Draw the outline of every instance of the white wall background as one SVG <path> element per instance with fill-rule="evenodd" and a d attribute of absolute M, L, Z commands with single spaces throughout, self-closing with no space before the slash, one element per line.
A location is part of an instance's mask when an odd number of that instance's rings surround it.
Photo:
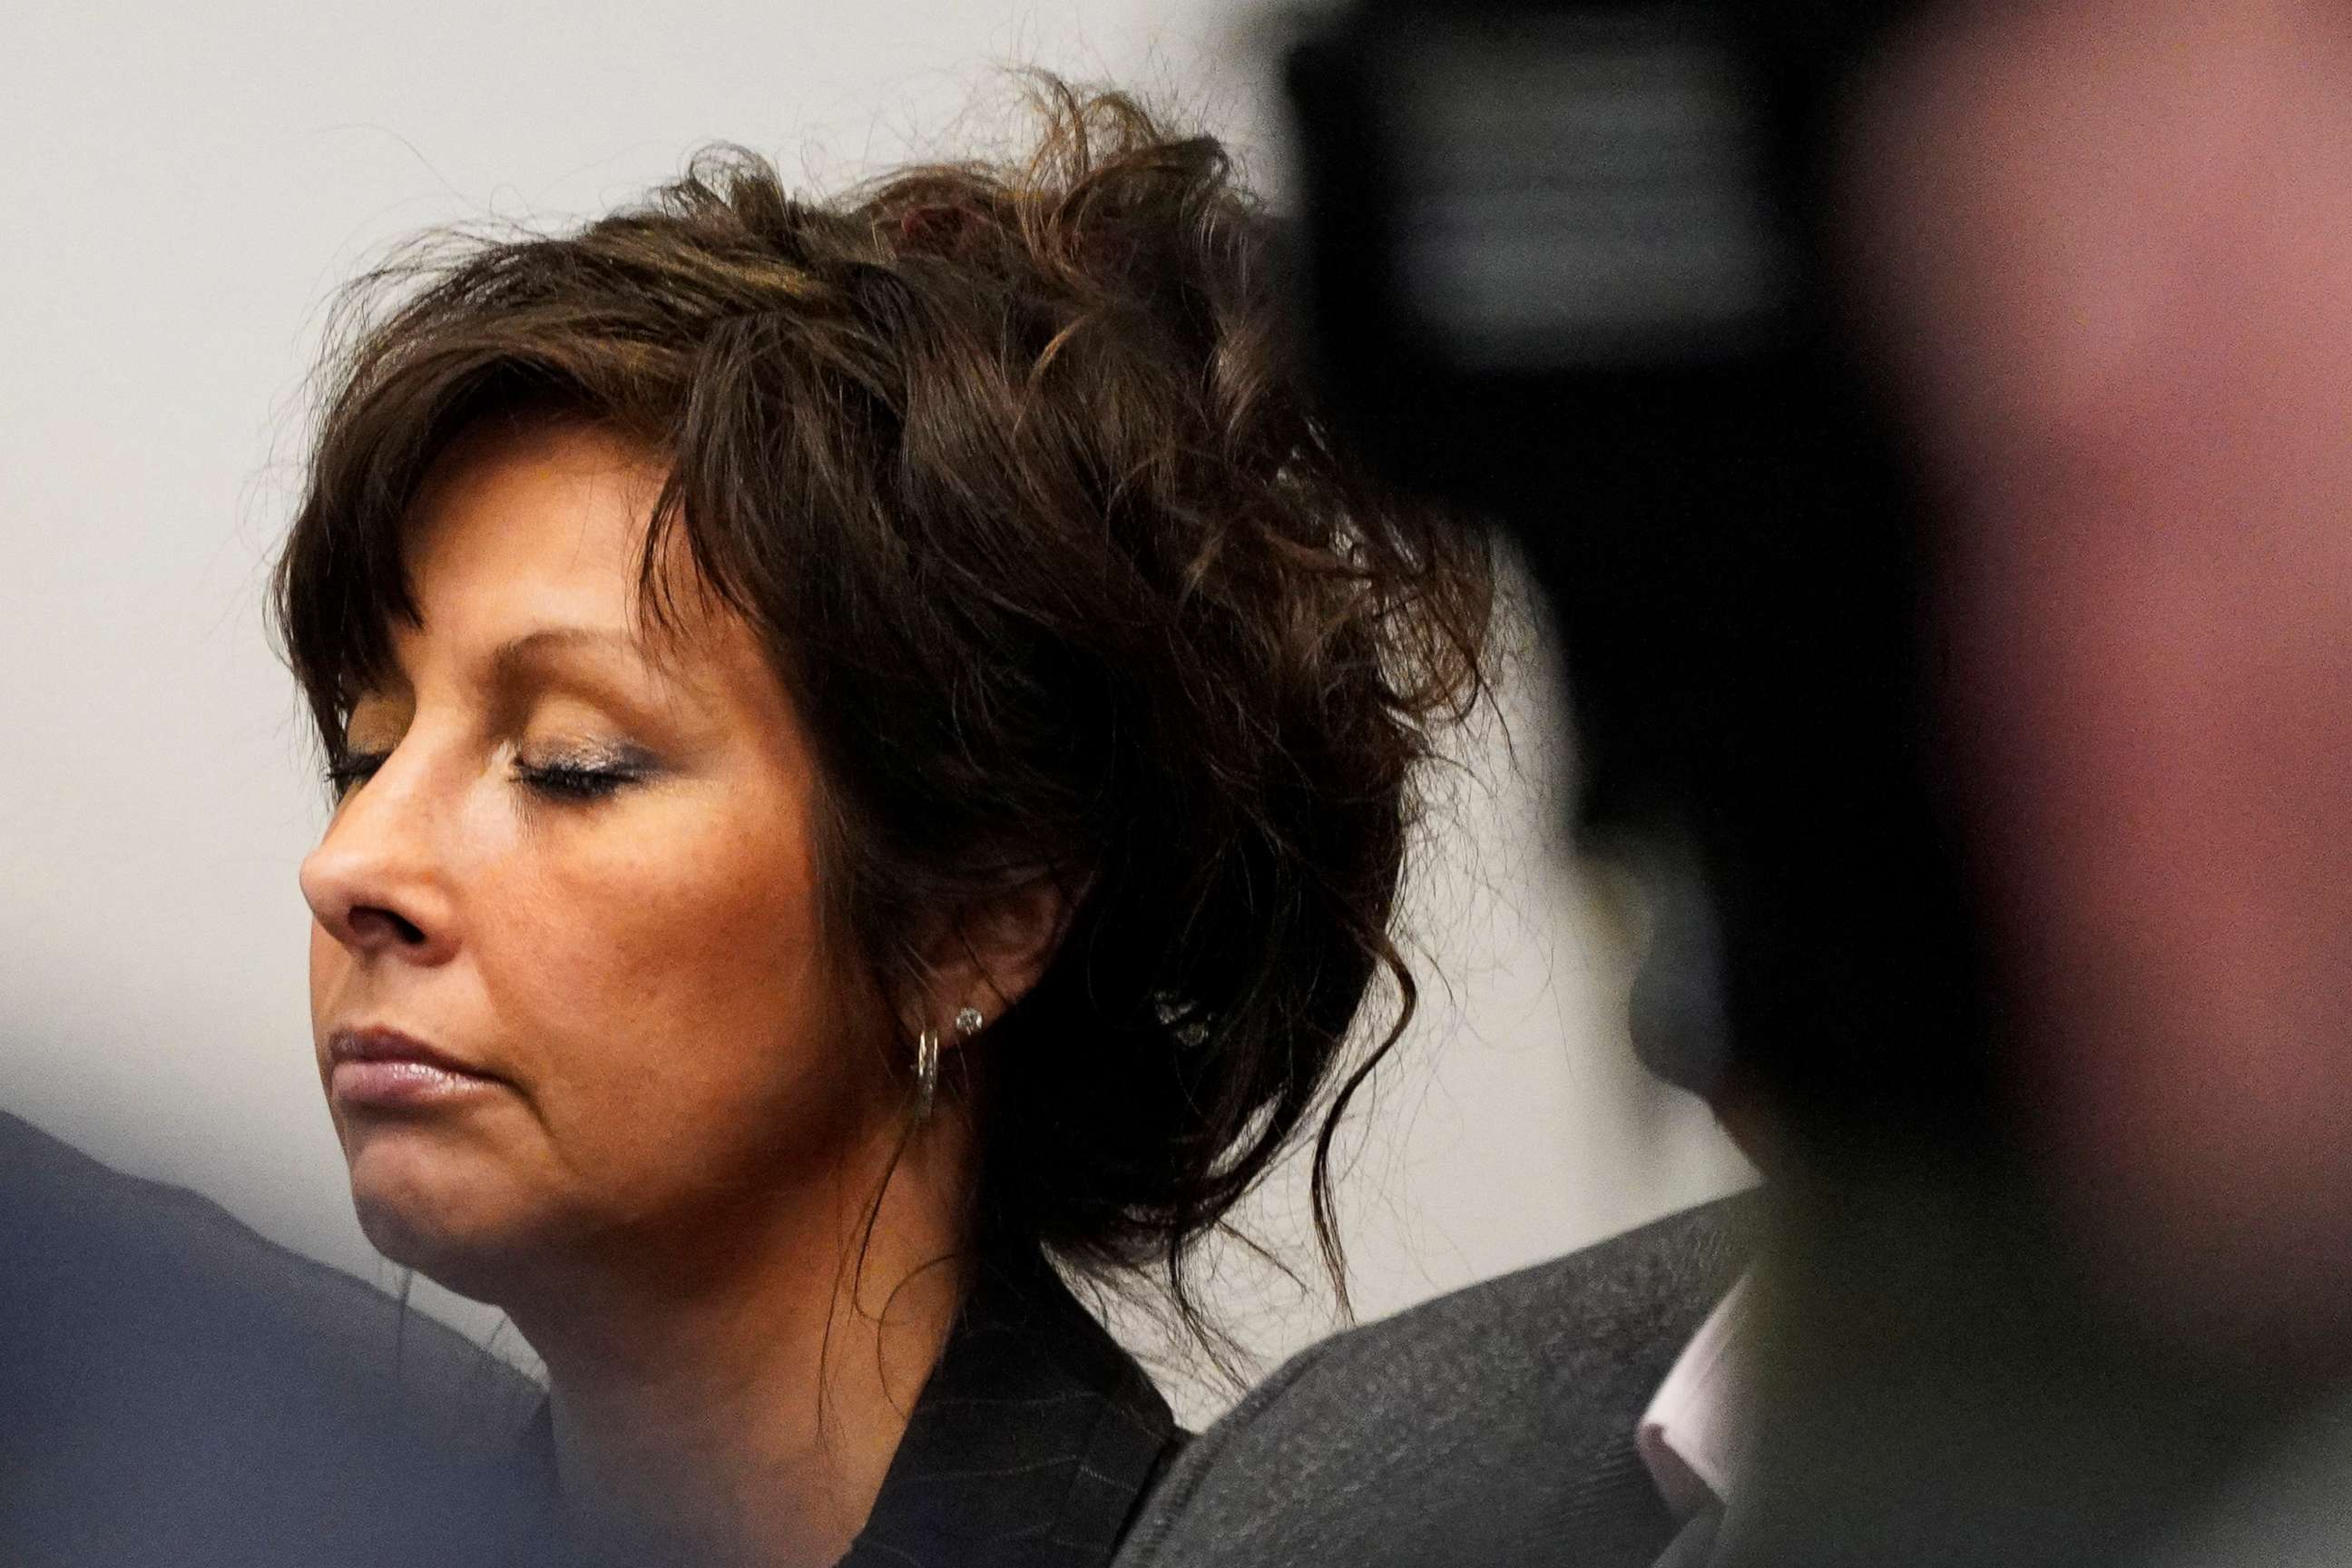
<path fill-rule="evenodd" d="M 998 66 L 1023 62 L 1174 95 L 1278 172 L 1277 116 L 1241 0 L 865 0 L 334 4 L 310 0 L 15 0 L 0 98 L 0 1105 L 126 1168 L 196 1186 L 282 1242 L 374 1279 L 390 1279 L 354 1226 L 308 1047 L 298 861 L 324 820 L 295 700 L 262 635 L 261 579 L 290 496 L 303 379 L 331 289 L 394 237 L 437 222 L 590 213 L 672 174 L 698 142 L 733 139 L 827 183 L 999 133 L 1001 121 L 964 115 Z M 1423 876 L 1413 912 L 1434 984 L 1423 1019 L 1358 1128 L 1343 1203 L 1366 1316 L 1550 1256 L 1738 1184 L 1745 1170 L 1695 1103 L 1655 1089 L 1630 1063 L 1618 1018 L 1623 965 L 1553 840 L 1561 778 L 1557 687 L 1540 668 L 1508 690 L 1518 764 L 1487 734 Z M 1326 1329 L 1328 1308 L 1234 1268 L 1220 1291 L 1245 1342 L 1275 1356 Z M 1255 1218 L 1275 1240 L 1301 1241 L 1298 1182 L 1276 1182 Z M 1221 1396 L 1178 1366 L 1179 1402 L 1197 1419 Z M 485 1332 L 482 1311 L 425 1291 L 427 1307 Z"/>

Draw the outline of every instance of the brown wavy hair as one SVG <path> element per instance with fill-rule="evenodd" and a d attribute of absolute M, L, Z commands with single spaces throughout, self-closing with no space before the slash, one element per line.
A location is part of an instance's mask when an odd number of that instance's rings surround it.
<path fill-rule="evenodd" d="M 560 236 L 436 237 L 352 286 L 336 318 L 303 500 L 274 576 L 279 639 L 331 754 L 355 698 L 386 668 L 390 626 L 416 613 L 402 559 L 404 522 L 427 468 L 470 425 L 509 413 L 580 418 L 641 444 L 669 464 L 640 577 L 649 612 L 666 603 L 655 562 L 675 534 L 704 586 L 756 628 L 814 742 L 829 813 L 819 865 L 844 953 L 898 997 L 922 981 L 917 918 L 1049 876 L 1074 896 L 1066 933 L 1037 985 L 951 1061 L 953 1093 L 975 1123 L 974 1238 L 1024 1237 L 1084 1273 L 1155 1272 L 1187 1327 L 1205 1334 L 1184 1263 L 1325 1106 L 1313 1155 L 1313 1214 L 1326 1267 L 1346 1302 L 1328 1187 L 1332 1136 L 1349 1100 L 1412 1014 L 1416 985 L 1391 931 L 1427 762 L 1442 727 L 1480 700 L 1492 584 L 1484 537 L 1383 487 L 1334 444 L 1285 341 L 1286 280 L 1276 226 L 1213 138 L 1172 134 L 1131 99 L 1042 82 L 1043 138 L 1024 163 L 909 168 L 827 200 L 794 196 L 760 157 L 718 147 L 638 203 Z M 1383 973 L 1395 1007 L 1368 1049 L 1349 1052 L 1360 1012 Z"/>

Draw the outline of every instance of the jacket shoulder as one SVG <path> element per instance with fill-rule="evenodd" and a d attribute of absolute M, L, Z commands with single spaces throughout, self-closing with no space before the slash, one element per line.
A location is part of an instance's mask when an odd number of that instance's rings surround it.
<path fill-rule="evenodd" d="M 13 1360 L 65 1367 L 86 1362 L 109 1363 L 125 1376 L 142 1361 L 170 1366 L 189 1382 L 278 1373 L 352 1392 L 372 1387 L 488 1449 L 509 1442 L 538 1400 L 536 1385 L 465 1337 L 360 1279 L 273 1243 L 198 1193 L 121 1173 L 14 1116 L 0 1114 L 0 1242 L 20 1279 L 0 1310 Z"/>
<path fill-rule="evenodd" d="M 1465 1289 L 1327 1341 L 1295 1358 L 1183 1452 L 1148 1504 L 1119 1561 L 1123 1568 L 1181 1568 L 1224 1563 L 1387 1564 L 1570 1562 L 1647 1565 L 1675 1529 L 1633 1451 L 1634 1426 L 1678 1353 L 1740 1269 L 1749 1199 L 1741 1196 L 1692 1208 L 1553 1261 Z"/>
<path fill-rule="evenodd" d="M 274 1245 L 197 1194 L 114 1171 L 12 1117 L 0 1121 L 0 1558 L 14 1568 L 102 1562 L 131 1568 L 228 1568 L 529 1562 L 541 1531 L 534 1500 L 510 1479 L 502 1456 L 531 1385 L 456 1335 L 359 1279 Z"/>

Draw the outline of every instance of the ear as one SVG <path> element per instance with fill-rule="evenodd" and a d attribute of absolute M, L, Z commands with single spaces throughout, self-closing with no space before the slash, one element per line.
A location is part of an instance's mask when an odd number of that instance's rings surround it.
<path fill-rule="evenodd" d="M 1076 900 L 1073 889 L 1058 877 L 1043 875 L 963 907 L 932 940 L 929 955 L 931 978 L 919 1026 L 938 1029 L 947 1041 L 954 1038 L 949 1025 L 962 1008 L 972 1008 L 992 1024 L 1035 984 L 1051 963 L 1066 931 Z"/>

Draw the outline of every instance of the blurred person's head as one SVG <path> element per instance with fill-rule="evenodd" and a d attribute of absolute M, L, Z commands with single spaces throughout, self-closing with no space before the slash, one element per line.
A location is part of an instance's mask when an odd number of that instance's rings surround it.
<path fill-rule="evenodd" d="M 1853 134 L 1859 268 L 1920 429 L 1948 521 L 1943 562 L 1958 773 L 2019 1016 L 2013 1111 L 2031 1159 L 2055 1175 L 2072 1231 L 2108 1289 L 2168 1329 L 2293 1363 L 2345 1357 L 2352 1236 L 2352 16 L 2317 0 L 2060 0 L 2032 6 L 1947 7 L 1915 29 L 1879 75 Z"/>
<path fill-rule="evenodd" d="M 826 202 L 793 197 L 760 159 L 722 152 L 647 200 L 567 234 L 465 243 L 370 279 L 331 376 L 307 493 L 277 577 L 281 633 L 331 762 L 336 815 L 306 868 L 316 1043 L 365 1228 L 388 1255 L 527 1318 L 619 1277 L 683 1290 L 795 1228 L 908 1265 L 1010 1241 L 1096 1271 L 1179 1265 L 1343 1080 L 1359 1012 L 1383 976 L 1412 1004 L 1391 925 L 1433 726 L 1475 694 L 1487 593 L 1480 549 L 1364 479 L 1334 452 L 1276 342 L 1280 284 L 1263 215 L 1211 141 L 1171 139 L 1123 100 L 1065 100 L 1033 162 L 910 169 Z M 368 1065 L 406 1038 L 478 1077 L 451 1080 Z"/>

